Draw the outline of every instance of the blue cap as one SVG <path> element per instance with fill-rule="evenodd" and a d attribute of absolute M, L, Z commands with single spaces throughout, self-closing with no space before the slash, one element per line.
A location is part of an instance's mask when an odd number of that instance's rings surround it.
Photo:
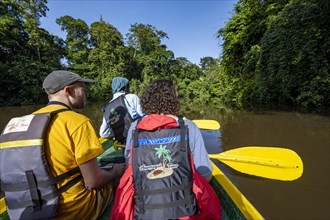
<path fill-rule="evenodd" d="M 129 80 L 127 78 L 121 77 L 115 77 L 114 79 L 113 77 L 112 84 L 112 92 L 113 94 L 118 92 L 123 91 L 129 86 Z"/>

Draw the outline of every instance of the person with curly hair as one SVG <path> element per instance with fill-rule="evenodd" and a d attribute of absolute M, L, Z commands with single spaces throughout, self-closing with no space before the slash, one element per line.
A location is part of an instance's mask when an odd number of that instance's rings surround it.
<path fill-rule="evenodd" d="M 178 121 L 179 101 L 178 93 L 172 81 L 167 79 L 159 79 L 151 82 L 149 86 L 146 87 L 142 93 L 140 100 L 142 111 L 145 115 L 149 115 L 143 119 L 149 122 L 147 126 L 151 127 L 148 129 L 153 129 L 158 124 L 154 124 L 154 121 L 164 120 L 168 118 L 175 119 L 173 120 Z M 189 142 L 190 148 L 193 154 L 195 165 L 196 171 L 206 179 L 210 180 L 212 176 L 212 169 L 204 143 L 201 133 L 198 127 L 190 120 L 185 119 L 184 122 L 188 126 L 189 134 Z M 132 138 L 132 131 L 136 127 L 137 121 L 131 127 L 128 133 L 127 144 L 125 150 L 125 154 L 126 160 L 129 164 L 130 158 L 130 154 Z"/>
<path fill-rule="evenodd" d="M 179 107 L 178 93 L 172 81 L 167 79 L 158 79 L 152 81 L 143 91 L 140 99 L 142 110 L 146 115 L 141 119 L 133 122 L 128 132 L 125 149 L 125 154 L 127 169 L 123 176 L 117 189 L 113 211 L 110 219 L 119 219 L 124 216 L 128 219 L 179 219 L 183 217 L 187 219 L 221 219 L 221 204 L 208 182 L 212 177 L 212 167 L 204 143 L 201 132 L 193 122 L 178 115 Z"/>

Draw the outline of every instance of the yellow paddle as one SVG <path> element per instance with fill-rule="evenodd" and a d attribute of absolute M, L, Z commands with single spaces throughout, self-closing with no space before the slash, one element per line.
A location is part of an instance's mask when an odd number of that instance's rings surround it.
<path fill-rule="evenodd" d="M 286 181 L 291 181 L 299 178 L 303 172 L 303 162 L 297 153 L 289 149 L 272 147 L 250 146 L 252 147 L 244 147 L 231 150 L 217 154 L 209 154 L 210 158 L 216 159 L 226 164 L 232 168 L 243 173 L 244 173 L 261 177 Z M 200 129 L 216 130 L 220 128 L 220 124 L 214 120 L 192 120 Z M 115 149 L 119 147 L 126 147 L 115 140 L 113 144 Z M 102 143 L 108 139 L 100 138 L 101 143 Z"/>
<path fill-rule="evenodd" d="M 116 140 L 114 140 L 112 144 L 115 150 L 117 151 L 118 149 L 118 147 L 125 148 L 125 145 L 124 145 L 120 143 Z M 105 143 L 107 141 L 113 137 L 113 136 L 108 137 L 110 138 L 104 138 L 100 137 L 99 140 L 101 144 Z"/>
<path fill-rule="evenodd" d="M 197 126 L 198 128 L 203 129 L 212 130 L 216 130 L 220 129 L 220 125 L 219 122 L 218 122 L 214 120 L 203 120 L 199 119 L 197 120 L 193 120 L 193 121 Z"/>
<path fill-rule="evenodd" d="M 246 174 L 272 179 L 286 181 L 291 181 L 297 179 L 302 175 L 303 171 L 303 164 L 301 158 L 293 151 L 289 149 L 284 148 L 268 147 L 255 147 L 246 147 L 238 148 L 220 153 L 216 154 L 209 154 L 209 158 L 216 159 L 223 163 L 224 163 L 233 169 Z M 113 145 L 116 150 L 119 147 L 124 147 L 126 146 L 115 141 Z"/>
<path fill-rule="evenodd" d="M 105 141 L 109 140 L 109 138 L 104 138 L 100 137 L 99 140 L 102 145 Z"/>
<path fill-rule="evenodd" d="M 279 180 L 287 181 L 291 181 L 297 179 L 302 175 L 303 171 L 303 163 L 301 159 L 297 153 L 289 149 L 284 148 L 270 147 L 264 147 L 251 146 L 234 149 L 217 154 L 209 154 L 210 158 L 216 159 L 226 164 L 232 168 L 243 173 L 244 173 L 261 177 Z"/>
<path fill-rule="evenodd" d="M 243 173 L 273 179 L 279 180 L 290 181 L 297 179 L 302 175 L 303 171 L 303 163 L 301 159 L 297 153 L 289 149 L 284 148 L 266 147 L 244 147 L 231 150 L 217 154 L 209 154 L 210 158 L 218 159 L 220 161 L 226 164 L 232 168 Z M 200 129 L 217 130 L 220 128 L 220 124 L 214 120 L 192 120 Z"/>

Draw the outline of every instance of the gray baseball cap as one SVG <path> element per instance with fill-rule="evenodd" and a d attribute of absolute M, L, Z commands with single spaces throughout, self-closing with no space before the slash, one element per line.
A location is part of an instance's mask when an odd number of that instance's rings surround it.
<path fill-rule="evenodd" d="M 72 72 L 63 70 L 52 71 L 44 80 L 42 86 L 46 93 L 48 94 L 52 94 L 62 89 L 66 86 L 78 81 L 86 83 L 92 83 L 95 81 L 94 80 L 82 78 L 81 76 Z"/>

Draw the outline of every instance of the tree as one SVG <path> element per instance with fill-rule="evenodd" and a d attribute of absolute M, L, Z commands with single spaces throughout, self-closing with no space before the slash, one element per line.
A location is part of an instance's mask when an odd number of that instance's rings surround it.
<path fill-rule="evenodd" d="M 46 12 L 49 10 L 47 6 L 47 0 L 22 0 L 18 2 L 20 3 L 20 4 L 23 9 L 23 11 L 22 15 L 25 21 L 24 24 L 24 29 L 29 33 L 28 46 L 29 46 L 31 51 L 30 53 L 34 55 L 35 57 L 34 59 L 41 61 L 42 52 L 41 51 L 44 44 L 48 43 L 44 41 L 45 35 L 49 35 L 49 33 L 43 29 L 40 28 L 40 18 L 46 16 Z"/>
<path fill-rule="evenodd" d="M 39 103 L 46 101 L 46 96 L 43 92 L 40 87 L 44 78 L 51 70 L 61 68 L 60 59 L 63 53 L 63 42 L 58 38 L 49 34 L 47 31 L 39 27 L 40 24 L 39 20 L 42 15 L 43 17 L 48 9 L 46 6 L 47 1 L 27 1 L 19 0 L 15 1 L 5 0 L 0 2 L 0 11 L 1 15 L 0 20 L 0 55 L 1 59 L 0 68 L 1 85 L 0 100 L 0 105 L 23 105 Z M 13 97 L 13 93 L 18 94 Z"/>
<path fill-rule="evenodd" d="M 88 72 L 88 66 L 85 62 L 88 58 L 90 45 L 89 38 L 89 28 L 87 24 L 83 20 L 79 19 L 75 19 L 70 16 L 63 16 L 57 19 L 56 18 L 56 23 L 61 26 L 61 30 L 67 32 L 65 43 L 66 43 L 65 49 L 68 51 L 66 56 L 68 64 L 72 70 L 76 72 L 81 75 L 84 75 L 84 73 Z"/>
<path fill-rule="evenodd" d="M 272 23 L 270 27 L 265 34 L 261 43 L 261 56 L 258 79 L 259 91 L 260 100 L 262 104 L 281 106 L 294 106 L 300 109 L 307 109 L 324 108 L 330 105 L 329 92 L 330 94 L 329 55 L 329 37 L 328 33 L 329 27 L 329 7 L 327 1 L 299 1 L 295 0 L 290 2 Z"/>
<path fill-rule="evenodd" d="M 154 27 L 150 25 L 138 24 L 136 23 L 131 26 L 129 32 L 126 36 L 126 42 L 128 46 L 133 59 L 136 61 L 136 68 L 141 72 L 141 76 L 144 83 L 149 83 L 149 81 L 155 78 L 164 77 L 168 75 L 169 69 L 169 62 L 174 59 L 174 55 L 172 51 L 166 49 L 166 45 L 161 44 L 161 40 L 168 37 L 166 33 L 158 30 Z"/>
<path fill-rule="evenodd" d="M 89 71 L 88 77 L 95 79 L 96 81 L 92 86 L 93 91 L 93 95 L 101 99 L 106 100 L 110 99 L 112 95 L 111 90 L 111 81 L 113 77 L 118 76 L 125 76 L 126 58 L 127 56 L 125 55 L 126 51 L 121 33 L 114 27 L 110 24 L 107 23 L 101 18 L 99 22 L 93 22 L 90 29 L 91 39 L 91 43 L 92 47 L 88 57 Z"/>
<path fill-rule="evenodd" d="M 207 71 L 208 69 L 212 68 L 212 66 L 216 65 L 216 64 L 218 60 L 219 59 L 216 59 L 212 57 L 204 57 L 200 59 L 200 65 L 203 72 Z"/>

